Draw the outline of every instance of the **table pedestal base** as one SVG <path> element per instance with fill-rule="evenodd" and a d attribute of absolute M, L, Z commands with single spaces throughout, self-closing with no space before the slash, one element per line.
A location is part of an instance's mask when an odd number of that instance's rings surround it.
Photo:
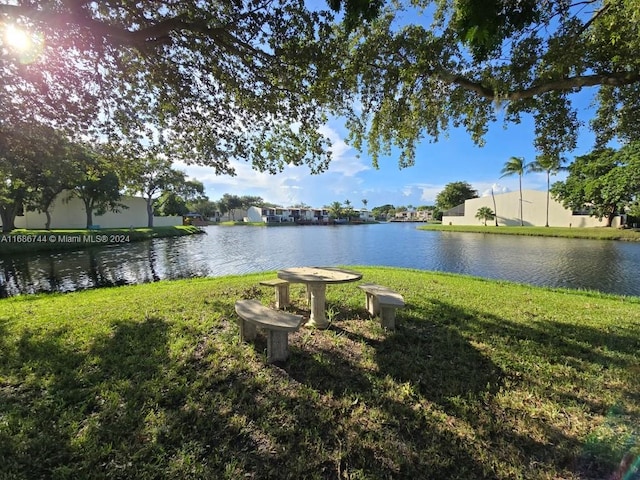
<path fill-rule="evenodd" d="M 306 284 L 310 306 L 310 318 L 306 325 L 312 327 L 322 329 L 326 329 L 329 325 L 326 315 L 325 309 L 326 297 L 326 288 L 327 284 L 331 284 L 352 282 L 362 279 L 361 273 L 330 267 L 297 267 L 278 271 L 278 278 L 293 283 L 301 283 Z"/>
<path fill-rule="evenodd" d="M 310 306 L 311 312 L 309 321 L 306 324 L 306 326 L 321 329 L 325 329 L 330 326 L 325 314 L 326 294 L 326 283 L 307 283 L 307 291 L 310 298 Z"/>

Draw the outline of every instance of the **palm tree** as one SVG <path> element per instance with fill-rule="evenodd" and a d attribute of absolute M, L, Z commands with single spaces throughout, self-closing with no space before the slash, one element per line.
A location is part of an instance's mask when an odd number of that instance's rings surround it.
<path fill-rule="evenodd" d="M 343 210 L 341 203 L 337 201 L 335 201 L 330 205 L 328 209 L 329 213 L 329 217 L 334 220 L 339 218 L 342 216 Z"/>
<path fill-rule="evenodd" d="M 549 204 L 550 182 L 550 176 L 559 172 L 563 167 L 561 166 L 565 159 L 559 156 L 543 155 L 536 158 L 536 160 L 528 165 L 527 170 L 533 172 L 546 172 L 547 176 L 547 191 L 546 214 L 546 222 L 545 227 L 549 227 Z"/>
<path fill-rule="evenodd" d="M 495 226 L 497 227 L 499 226 L 497 218 L 497 210 L 494 192 L 493 186 L 492 184 L 491 190 L 491 194 L 493 202 L 494 208 L 494 216 Z"/>
<path fill-rule="evenodd" d="M 350 199 L 349 201 L 348 199 L 344 201 L 344 206 L 345 206 L 342 213 L 348 219 L 346 220 L 350 222 L 352 218 L 354 215 L 354 211 L 351 205 Z"/>
<path fill-rule="evenodd" d="M 494 218 L 494 213 L 491 209 L 490 207 L 484 206 L 479 208 L 475 216 L 478 220 L 484 221 L 484 226 L 487 226 L 487 220 L 490 220 Z"/>
<path fill-rule="evenodd" d="M 524 174 L 527 166 L 523 157 L 518 157 L 512 156 L 506 163 L 501 171 L 502 175 L 500 178 L 516 174 L 519 176 L 520 205 L 519 211 L 520 215 L 520 221 L 522 227 L 524 225 L 523 220 L 522 195 L 522 177 Z"/>

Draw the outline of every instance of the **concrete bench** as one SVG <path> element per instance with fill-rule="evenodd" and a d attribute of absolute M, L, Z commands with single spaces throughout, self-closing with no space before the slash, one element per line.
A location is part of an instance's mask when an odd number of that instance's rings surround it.
<path fill-rule="evenodd" d="M 380 315 L 381 326 L 386 329 L 395 330 L 395 323 L 396 309 L 404 307 L 405 303 L 402 295 L 387 287 L 375 284 L 362 284 L 357 287 L 365 291 L 366 296 L 365 301 L 366 308 L 372 316 Z"/>
<path fill-rule="evenodd" d="M 240 330 L 240 336 L 243 341 L 250 341 L 255 339 L 256 335 L 256 328 L 259 327 L 267 332 L 267 362 L 271 363 L 288 359 L 288 333 L 299 329 L 303 320 L 302 316 L 287 313 L 272 309 L 262 305 L 258 300 L 240 300 L 235 302 L 235 310 L 239 317 L 238 323 Z"/>
<path fill-rule="evenodd" d="M 281 309 L 286 307 L 290 304 L 289 283 L 288 281 L 279 279 L 272 279 L 266 280 L 260 282 L 261 285 L 270 286 L 275 288 L 275 305 L 277 309 Z"/>

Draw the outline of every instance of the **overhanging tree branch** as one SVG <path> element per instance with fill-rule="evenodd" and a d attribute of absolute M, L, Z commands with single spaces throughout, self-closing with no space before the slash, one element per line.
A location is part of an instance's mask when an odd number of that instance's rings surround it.
<path fill-rule="evenodd" d="M 91 18 L 85 14 L 83 9 L 75 8 L 71 11 L 65 12 L 35 9 L 31 7 L 20 5 L 0 5 L 0 13 L 12 17 L 22 16 L 28 18 L 34 22 L 42 22 L 52 25 L 74 26 L 88 29 L 93 36 L 101 37 L 110 42 L 119 46 L 128 46 L 138 49 L 155 44 L 165 44 L 171 42 L 171 33 L 183 31 L 204 36 L 214 41 L 234 55 L 252 54 L 264 58 L 271 58 L 270 54 L 254 47 L 231 33 L 236 27 L 232 24 L 228 24 L 211 27 L 208 19 L 203 18 L 198 21 L 189 21 L 186 14 L 181 14 L 158 21 L 151 25 L 132 30 L 110 24 Z"/>
<path fill-rule="evenodd" d="M 617 87 L 633 84 L 640 81 L 640 72 L 621 72 L 587 75 L 583 75 L 548 81 L 540 80 L 535 81 L 536 85 L 528 88 L 506 92 L 498 92 L 486 86 L 479 82 L 475 82 L 463 76 L 445 72 L 438 72 L 433 74 L 446 83 L 458 85 L 483 97 L 490 100 L 511 101 L 517 101 L 533 97 L 553 91 L 569 91 L 586 87 L 605 85 Z"/>

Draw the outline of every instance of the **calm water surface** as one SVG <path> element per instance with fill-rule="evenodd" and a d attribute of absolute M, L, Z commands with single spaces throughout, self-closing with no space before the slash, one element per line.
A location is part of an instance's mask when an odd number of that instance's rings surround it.
<path fill-rule="evenodd" d="M 24 256 L 0 257 L 0 297 L 47 291 L 70 291 L 101 286 L 148 282 L 166 279 L 250 273 L 296 266 L 325 265 L 382 265 L 459 273 L 544 286 L 589 289 L 635 296 L 640 295 L 640 243 L 426 231 L 416 230 L 416 224 L 393 224 L 323 227 L 316 226 L 271 228 L 257 227 L 206 227 L 207 234 L 172 238 L 53 254 L 45 253 Z"/>

